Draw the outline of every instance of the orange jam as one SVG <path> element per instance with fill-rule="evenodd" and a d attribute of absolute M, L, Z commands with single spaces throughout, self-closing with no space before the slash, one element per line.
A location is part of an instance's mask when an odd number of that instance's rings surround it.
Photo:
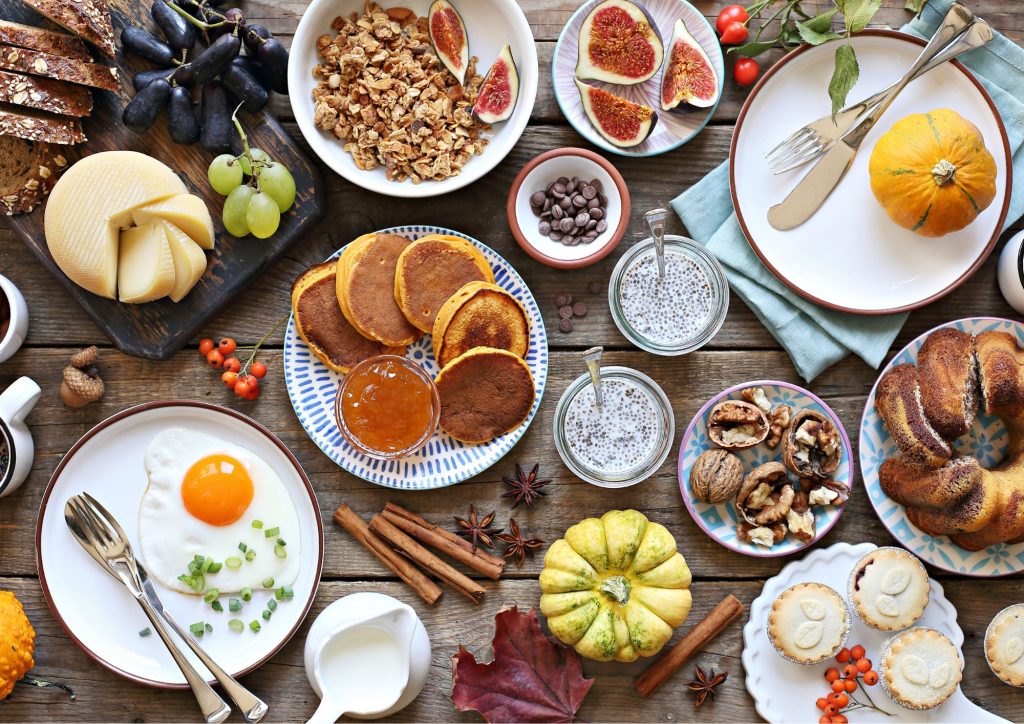
<path fill-rule="evenodd" d="M 416 364 L 402 357 L 386 355 L 366 360 L 351 370 L 342 383 L 337 404 L 337 413 L 342 431 L 354 446 L 369 454 L 387 458 L 396 458 L 414 452 L 429 439 L 438 423 L 439 407 L 436 389 L 427 374 Z"/>

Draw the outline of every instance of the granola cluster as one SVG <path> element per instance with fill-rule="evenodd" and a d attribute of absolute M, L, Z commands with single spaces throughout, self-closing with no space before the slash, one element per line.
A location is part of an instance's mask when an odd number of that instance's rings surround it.
<path fill-rule="evenodd" d="M 367 2 L 363 16 L 336 17 L 332 24 L 337 36 L 321 35 L 316 44 L 322 61 L 312 69 L 318 85 L 313 92 L 315 126 L 338 137 L 359 168 L 367 171 L 383 166 L 388 180 L 419 183 L 426 179 L 441 180 L 459 174 L 463 166 L 475 155 L 482 153 L 487 141 L 481 134 L 490 127 L 474 119 L 471 110 L 483 79 L 475 70 L 477 58 L 471 58 L 463 87 L 433 53 L 427 29 L 427 19 L 405 8 L 382 9 L 377 3 Z"/>

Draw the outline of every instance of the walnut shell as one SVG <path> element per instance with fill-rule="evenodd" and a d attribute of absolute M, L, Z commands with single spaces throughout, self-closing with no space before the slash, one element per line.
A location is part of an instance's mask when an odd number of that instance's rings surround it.
<path fill-rule="evenodd" d="M 779 543 L 786 537 L 787 531 L 786 525 L 780 522 L 765 526 L 755 526 L 741 519 L 737 521 L 737 537 L 741 542 L 754 543 L 767 549 Z"/>
<path fill-rule="evenodd" d="M 800 484 L 803 491 L 807 493 L 810 506 L 821 505 L 827 505 L 840 506 L 846 503 L 849 497 L 850 490 L 845 484 L 829 478 L 825 479 L 815 478 L 802 478 Z"/>
<path fill-rule="evenodd" d="M 694 463 L 690 475 L 690 484 L 694 497 L 701 502 L 712 504 L 725 502 L 735 497 L 743 481 L 744 475 L 743 464 L 737 456 L 723 449 L 709 449 L 700 455 Z"/>
<path fill-rule="evenodd" d="M 768 434 L 770 427 L 768 420 L 764 412 L 754 404 L 738 400 L 724 400 L 713 407 L 709 414 L 707 423 L 708 435 L 713 442 L 723 448 L 734 450 L 750 448 L 764 441 Z"/>
<path fill-rule="evenodd" d="M 756 468 L 747 475 L 737 495 L 736 510 L 740 518 L 756 526 L 764 526 L 785 520 L 794 499 L 795 491 L 785 466 L 778 462 L 768 462 Z"/>
<path fill-rule="evenodd" d="M 840 435 L 834 424 L 823 414 L 813 410 L 802 410 L 793 417 L 783 437 L 782 446 L 782 459 L 787 468 L 802 478 L 806 477 L 825 478 L 839 467 L 843 451 Z"/>

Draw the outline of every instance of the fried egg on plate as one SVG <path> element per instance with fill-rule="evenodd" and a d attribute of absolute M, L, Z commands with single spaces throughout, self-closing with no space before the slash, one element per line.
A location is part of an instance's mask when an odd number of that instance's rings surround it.
<path fill-rule="evenodd" d="M 149 482 L 140 502 L 138 533 L 143 562 L 150 575 L 168 588 L 190 594 L 200 594 L 177 577 L 188 572 L 188 565 L 197 554 L 223 564 L 218 572 L 205 575 L 206 588 L 226 593 L 239 592 L 243 587 L 260 588 L 266 579 L 273 578 L 275 587 L 294 583 L 300 562 L 298 515 L 282 480 L 262 458 L 247 449 L 207 434 L 182 428 L 168 428 L 153 438 L 146 450 L 144 460 Z M 274 553 L 278 538 L 285 542 L 283 558 Z M 255 554 L 248 560 L 239 543 Z M 254 528 L 253 521 L 262 521 L 262 528 Z M 276 527 L 278 533 L 266 537 Z"/>

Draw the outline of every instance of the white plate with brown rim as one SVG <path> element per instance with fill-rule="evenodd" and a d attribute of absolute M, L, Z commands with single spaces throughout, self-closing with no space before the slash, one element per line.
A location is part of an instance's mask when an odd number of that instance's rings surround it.
<path fill-rule="evenodd" d="M 862 314 L 885 314 L 913 309 L 937 300 L 964 282 L 983 263 L 997 241 L 1004 224 L 1011 192 L 1010 151 L 1005 129 L 990 97 L 977 80 L 958 61 L 947 62 L 909 84 L 870 132 L 846 175 L 813 218 L 791 231 L 777 231 L 767 221 L 767 210 L 784 198 L 808 169 L 808 165 L 775 177 L 764 158 L 769 149 L 802 125 L 831 112 L 826 90 L 833 67 L 834 43 L 814 47 L 802 46 L 775 64 L 752 90 L 738 118 L 730 152 L 730 178 L 732 198 L 738 221 L 755 253 L 782 282 L 807 299 L 833 309 Z M 868 175 L 868 163 L 874 143 L 900 118 L 941 108 L 952 108 L 979 128 L 997 166 L 997 195 L 991 204 L 966 228 L 937 238 L 925 238 L 894 224 L 873 196 Z M 860 79 L 848 95 L 851 102 L 867 97 L 898 79 L 912 64 L 925 42 L 906 34 L 883 30 L 868 30 L 851 39 L 860 65 Z"/>
<path fill-rule="evenodd" d="M 388 181 L 383 167 L 365 171 L 357 167 L 351 154 L 344 150 L 342 141 L 313 124 L 314 107 L 311 95 L 317 83 L 312 70 L 321 60 L 316 49 L 317 38 L 325 34 L 335 35 L 330 23 L 337 17 L 363 13 L 365 0 L 313 0 L 304 11 L 291 44 L 288 77 L 289 100 L 300 131 L 320 160 L 341 176 L 362 188 L 378 193 L 406 198 L 437 196 L 467 186 L 491 171 L 512 150 L 528 124 L 535 102 L 539 76 L 536 46 L 530 26 L 524 13 L 515 0 L 454 0 L 452 4 L 460 14 L 466 27 L 470 55 L 478 58 L 477 73 L 484 77 L 506 43 L 510 46 L 519 77 L 519 95 L 512 116 L 483 134 L 488 142 L 482 153 L 469 159 L 460 173 L 440 181 L 427 180 L 420 183 Z M 408 8 L 421 17 L 426 17 L 431 0 L 377 0 L 383 8 L 396 7 Z"/>
<path fill-rule="evenodd" d="M 70 496 L 86 491 L 106 507 L 120 523 L 139 557 L 139 505 L 148 481 L 143 460 L 146 447 L 156 434 L 170 427 L 181 427 L 233 442 L 264 460 L 282 481 L 296 511 L 301 532 L 298 543 L 300 564 L 291 599 L 280 601 L 270 620 L 262 620 L 261 611 L 274 592 L 254 589 L 252 599 L 237 615 L 229 612 L 225 594 L 222 613 L 214 612 L 202 598 L 174 591 L 153 580 L 165 608 L 185 627 L 197 621 L 209 621 L 215 628 L 198 642 L 228 672 L 238 677 L 263 665 L 295 634 L 313 603 L 323 565 L 323 528 L 314 490 L 296 458 L 269 430 L 247 416 L 227 408 L 192 400 L 146 403 L 117 413 L 88 431 L 61 459 L 43 495 L 36 532 L 36 556 L 41 587 L 50 609 L 70 638 L 91 658 L 120 676 L 141 684 L 166 689 L 187 689 L 185 679 L 157 635 L 139 636 L 151 624 L 129 592 L 102 569 L 75 540 L 64 519 L 64 505 Z M 245 621 L 260 620 L 261 631 L 231 631 L 226 622 L 235 616 Z M 182 641 L 179 648 L 210 684 L 215 680 Z"/>

